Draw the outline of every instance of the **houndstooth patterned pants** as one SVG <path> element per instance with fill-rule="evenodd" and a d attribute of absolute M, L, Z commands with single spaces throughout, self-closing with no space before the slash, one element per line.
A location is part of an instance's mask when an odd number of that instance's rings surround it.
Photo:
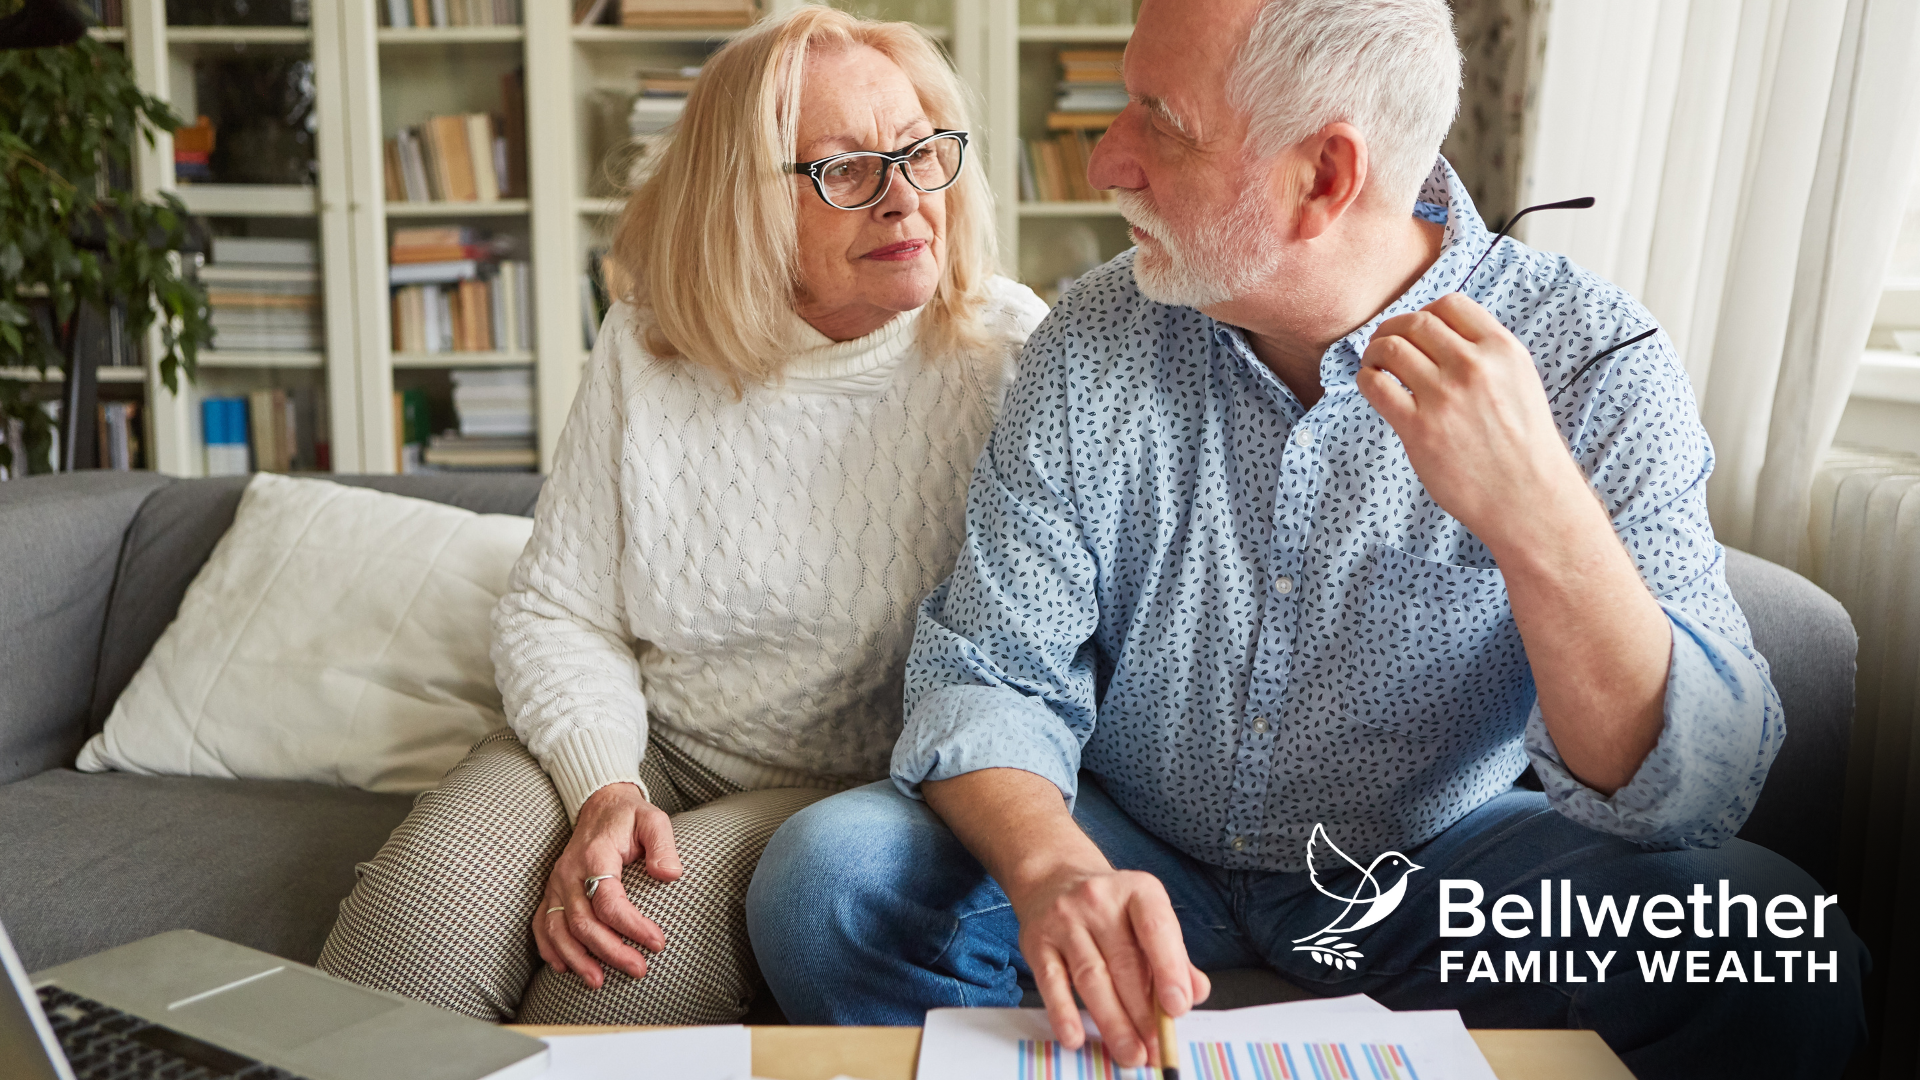
<path fill-rule="evenodd" d="M 435 788 L 425 793 L 373 860 L 357 867 L 358 884 L 346 900 L 317 964 L 322 970 L 357 983 L 423 1000 L 481 1020 L 547 1024 L 687 1024 L 736 1022 L 762 985 L 745 929 L 744 898 L 752 873 L 770 836 L 789 816 L 832 791 L 792 788 L 744 792 L 659 739 L 652 739 L 640 770 L 655 804 L 670 815 L 684 874 L 676 883 L 657 882 L 638 865 L 626 867 L 622 880 L 634 905 L 664 929 L 667 943 L 640 980 L 608 967 L 603 988 L 591 991 L 577 976 L 541 965 L 530 927 L 552 866 L 572 832 L 556 790 L 537 762 L 509 730 L 486 736 Z"/>

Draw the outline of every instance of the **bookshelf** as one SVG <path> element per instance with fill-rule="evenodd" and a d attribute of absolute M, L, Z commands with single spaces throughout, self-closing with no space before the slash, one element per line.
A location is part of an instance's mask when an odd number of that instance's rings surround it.
<path fill-rule="evenodd" d="M 587 358 L 580 283 L 591 253 L 604 247 L 625 201 L 607 165 L 609 134 L 634 92 L 636 70 L 698 65 L 730 36 L 728 29 L 574 26 L 563 0 L 521 0 L 522 25 L 401 28 L 379 25 L 385 0 L 311 0 L 311 23 L 293 27 L 169 26 L 165 0 L 125 0 L 126 26 L 94 32 L 126 49 L 142 85 L 191 120 L 201 112 L 196 83 L 207 62 L 234 56 L 299 58 L 312 66 L 311 142 L 314 167 L 308 182 L 176 183 L 170 137 L 137 152 L 140 186 L 149 193 L 170 189 L 219 232 L 309 240 L 318 249 L 323 342 L 319 349 L 218 349 L 203 355 L 199 381 L 171 394 L 148 368 L 124 389 L 147 395 L 148 464 L 171 475 L 199 475 L 205 467 L 198 405 L 203 398 L 281 388 L 321 399 L 333 470 L 381 473 L 395 469 L 394 390 L 423 389 L 441 410 L 453 370 L 531 368 L 540 468 L 549 463 Z M 864 16 L 917 21 L 941 42 L 980 101 L 982 130 L 975 141 L 993 187 L 1005 270 L 1049 296 L 1058 282 L 1128 247 L 1124 222 L 1110 202 L 1021 200 L 1019 140 L 1043 135 L 1053 98 L 1058 48 L 1123 46 L 1132 26 L 1106 21 L 1123 0 L 840 0 L 834 5 Z M 395 352 L 387 257 L 395 228 L 461 226 L 507 240 L 515 258 L 530 263 L 531 347 L 471 352 Z M 488 202 L 387 200 L 384 141 L 431 115 L 503 112 L 501 75 L 519 68 L 528 108 L 525 193 Z M 783 12 L 802 0 L 762 0 L 768 11 Z"/>

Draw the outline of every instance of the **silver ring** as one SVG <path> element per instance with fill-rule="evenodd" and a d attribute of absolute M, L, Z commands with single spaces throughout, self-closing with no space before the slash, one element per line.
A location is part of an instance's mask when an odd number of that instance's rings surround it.
<path fill-rule="evenodd" d="M 617 875 L 600 875 L 585 879 L 585 893 L 586 897 L 591 898 L 596 894 L 599 882 L 615 877 Z"/>
<path fill-rule="evenodd" d="M 565 909 L 564 905 L 552 907 L 546 910 L 545 914 L 549 915 L 558 912 L 563 912 Z"/>

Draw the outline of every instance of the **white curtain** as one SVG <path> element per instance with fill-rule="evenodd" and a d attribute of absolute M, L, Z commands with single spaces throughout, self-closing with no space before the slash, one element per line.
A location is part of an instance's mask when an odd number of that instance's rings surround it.
<path fill-rule="evenodd" d="M 1715 528 L 1722 542 L 1804 570 L 1808 487 L 1840 419 L 1865 344 L 1912 175 L 1920 126 L 1920 4 L 1913 0 L 1551 0 L 1534 130 L 1526 154 L 1521 205 L 1594 194 L 1595 209 L 1534 214 L 1518 230 L 1531 245 L 1564 254 L 1635 293 L 1672 337 L 1693 385 L 1719 461 L 1708 492 Z"/>

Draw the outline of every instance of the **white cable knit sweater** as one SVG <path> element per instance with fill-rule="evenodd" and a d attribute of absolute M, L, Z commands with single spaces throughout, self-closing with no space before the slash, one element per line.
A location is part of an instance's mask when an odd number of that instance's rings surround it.
<path fill-rule="evenodd" d="M 919 601 L 950 572 L 963 539 L 966 488 L 1025 339 L 1047 310 L 1030 289 L 995 278 L 987 324 L 995 341 L 989 355 L 964 361 L 925 362 L 915 340 L 919 313 L 904 314 L 868 337 L 836 344 L 794 318 L 795 353 L 782 385 L 749 389 L 742 400 L 704 370 L 651 358 L 636 340 L 633 309 L 618 304 L 607 317 L 537 508 L 534 533 L 493 616 L 492 659 L 512 727 L 554 780 L 570 817 L 595 789 L 637 777 L 650 719 L 674 745 L 742 787 L 839 786 L 883 777 L 901 724 L 902 672 Z"/>

